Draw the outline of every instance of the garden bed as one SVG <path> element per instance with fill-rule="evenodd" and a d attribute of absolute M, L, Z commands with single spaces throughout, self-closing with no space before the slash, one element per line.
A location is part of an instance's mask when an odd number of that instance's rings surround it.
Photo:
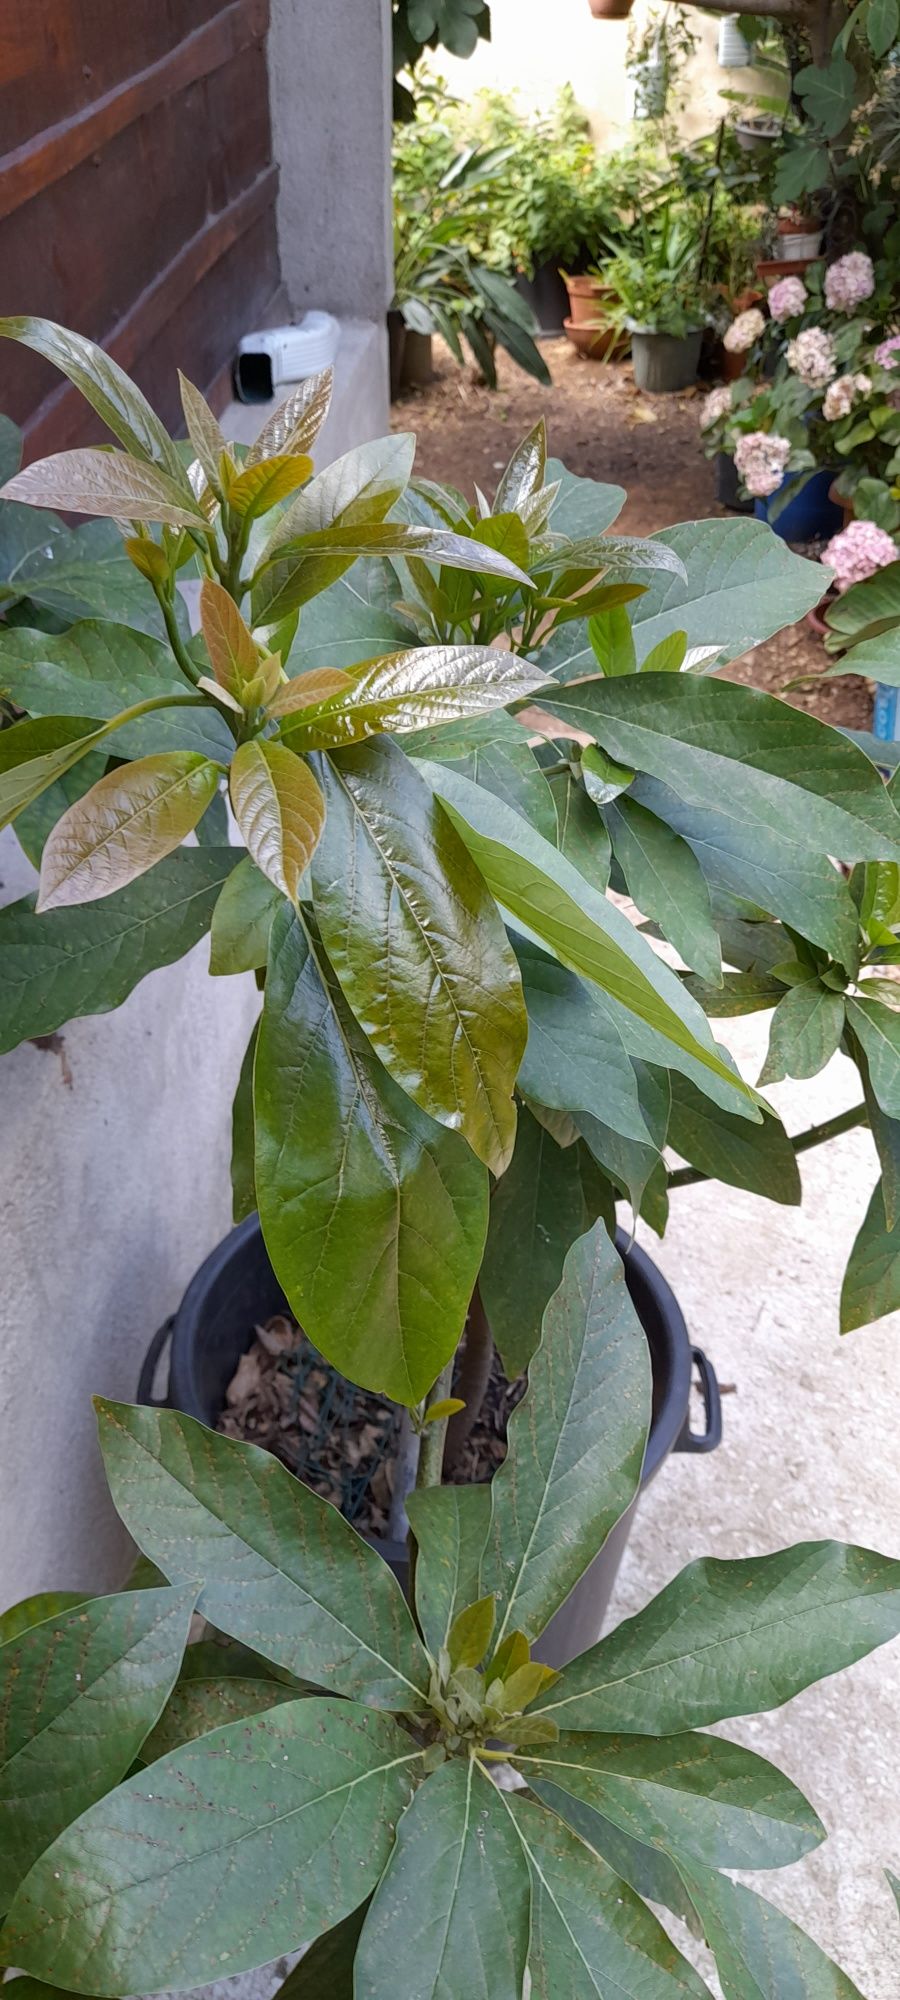
<path fill-rule="evenodd" d="M 418 440 L 416 469 L 420 476 L 447 481 L 469 493 L 474 480 L 490 493 L 509 456 L 511 443 L 545 413 L 555 454 L 575 473 L 626 486 L 629 495 L 617 526 L 629 534 L 646 534 L 684 519 L 725 516 L 726 511 L 714 498 L 712 465 L 702 455 L 697 420 L 700 389 L 662 398 L 645 397 L 636 391 L 629 363 L 596 366 L 582 362 L 563 342 L 545 342 L 541 348 L 553 378 L 549 390 L 528 378 L 502 353 L 498 355 L 499 390 L 493 393 L 455 365 L 443 343 L 435 341 L 435 380 L 393 406 L 393 428 L 417 430 Z M 820 642 L 803 623 L 785 630 L 726 669 L 728 677 L 780 694 L 791 679 L 823 671 L 824 656 Z M 785 699 L 833 724 L 862 729 L 871 728 L 871 696 L 865 680 L 846 675 L 814 687 L 788 690 Z"/>

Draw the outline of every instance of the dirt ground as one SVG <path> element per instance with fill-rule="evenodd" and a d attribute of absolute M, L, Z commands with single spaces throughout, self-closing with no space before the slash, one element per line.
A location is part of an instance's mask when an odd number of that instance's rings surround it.
<path fill-rule="evenodd" d="M 417 431 L 417 474 L 448 482 L 470 495 L 475 482 L 490 494 L 517 440 L 544 414 L 547 420 L 551 451 L 575 473 L 624 486 L 629 496 L 616 528 L 643 535 L 686 519 L 727 516 L 715 499 L 713 468 L 700 449 L 697 416 L 702 387 L 667 397 L 647 397 L 635 388 L 630 365 L 585 362 L 561 339 L 542 343 L 553 385 L 545 388 L 512 364 L 503 352 L 498 357 L 499 388 L 493 393 L 476 380 L 473 371 L 460 369 L 441 342 L 435 341 L 435 378 L 428 387 L 409 391 L 392 409 L 393 428 Z M 865 730 L 871 727 L 871 695 L 868 683 L 853 675 L 790 691 L 784 685 L 800 675 L 821 675 L 826 658 L 819 640 L 803 622 L 786 630 L 726 668 L 728 676 L 769 690 L 833 723 Z"/>

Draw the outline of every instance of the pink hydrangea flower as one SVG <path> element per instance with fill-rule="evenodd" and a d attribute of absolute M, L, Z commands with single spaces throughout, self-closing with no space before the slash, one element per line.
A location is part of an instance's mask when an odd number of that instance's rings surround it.
<path fill-rule="evenodd" d="M 874 360 L 883 367 L 891 369 L 896 365 L 896 357 L 900 347 L 900 334 L 895 334 L 882 341 L 874 352 Z"/>
<path fill-rule="evenodd" d="M 779 325 L 802 314 L 808 298 L 808 291 L 799 277 L 786 276 L 771 287 L 768 293 L 768 304 L 770 315 Z"/>
<path fill-rule="evenodd" d="M 894 540 L 887 532 L 869 520 L 852 520 L 847 526 L 830 540 L 822 553 L 821 560 L 836 571 L 836 588 L 840 593 L 854 584 L 866 580 L 878 569 L 896 561 L 898 552 Z"/>
<path fill-rule="evenodd" d="M 727 351 L 733 353 L 747 352 L 764 331 L 765 321 L 763 313 L 757 308 L 750 308 L 737 316 L 725 332 L 723 345 Z"/>
<path fill-rule="evenodd" d="M 825 296 L 828 307 L 832 310 L 851 312 L 858 305 L 871 296 L 875 288 L 874 268 L 871 258 L 863 251 L 854 251 L 847 254 L 828 267 L 825 276 Z"/>
<path fill-rule="evenodd" d="M 838 377 L 827 388 L 823 403 L 823 414 L 826 421 L 832 422 L 837 421 L 849 413 L 857 397 L 868 394 L 872 387 L 871 378 L 862 373 Z"/>
<path fill-rule="evenodd" d="M 789 368 L 810 388 L 824 387 L 835 375 L 837 364 L 834 346 L 829 334 L 820 328 L 810 328 L 802 331 L 787 344 L 786 357 Z"/>
<path fill-rule="evenodd" d="M 701 406 L 699 418 L 701 431 L 705 431 L 731 410 L 732 404 L 730 384 L 722 384 L 713 388 L 706 396 Z"/>
<path fill-rule="evenodd" d="M 790 441 L 776 434 L 759 431 L 746 434 L 737 440 L 734 451 L 734 463 L 750 495 L 759 498 L 766 498 L 776 492 L 782 483 L 791 449 Z"/>

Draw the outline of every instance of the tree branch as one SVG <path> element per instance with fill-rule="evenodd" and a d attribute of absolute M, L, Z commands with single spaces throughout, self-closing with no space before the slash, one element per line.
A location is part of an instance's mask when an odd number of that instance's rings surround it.
<path fill-rule="evenodd" d="M 809 0 L 757 0 L 752 9 L 753 14 L 773 19 L 793 21 L 808 28 L 816 17 L 816 6 Z M 734 0 L 688 0 L 688 4 L 695 6 L 701 11 L 719 15 L 733 14 L 735 10 Z"/>

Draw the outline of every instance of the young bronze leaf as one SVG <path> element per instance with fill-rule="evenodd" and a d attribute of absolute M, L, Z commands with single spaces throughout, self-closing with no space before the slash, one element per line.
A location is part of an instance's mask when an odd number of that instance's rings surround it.
<path fill-rule="evenodd" d="M 516 1628 L 536 1639 L 586 1569 L 637 1492 L 650 1418 L 651 1374 L 647 1343 L 626 1288 L 622 1261 L 600 1222 L 568 1251 L 561 1284 L 545 1312 L 542 1343 L 530 1368 L 528 1393 L 510 1419 L 508 1455 L 493 1481 L 491 1531 L 481 1570 L 481 1593 L 496 1592 L 500 1606 L 496 1642 Z"/>
<path fill-rule="evenodd" d="M 490 713 L 533 693 L 544 684 L 544 676 L 516 654 L 480 646 L 436 646 L 410 649 L 374 660 L 354 670 L 346 687 L 325 696 L 318 705 L 289 726 L 290 737 L 298 749 L 341 747 L 385 731 L 396 733 Z"/>
<path fill-rule="evenodd" d="M 65 813 L 49 836 L 43 850 L 38 906 L 39 912 L 97 900 L 128 884 L 176 849 L 196 825 L 217 790 L 220 768 L 197 752 L 175 751 L 142 759 L 111 771 Z"/>
<path fill-rule="evenodd" d="M 211 1623 L 296 1675 L 376 1708 L 420 1710 L 428 1680 L 427 1661 L 399 1586 L 386 1564 L 329 1503 L 317 1496 L 265 1450 L 219 1436 L 181 1413 L 116 1404 L 97 1398 L 100 1439 L 108 1480 L 118 1510 L 146 1553 L 174 1579 L 199 1588 L 198 1607 Z"/>
<path fill-rule="evenodd" d="M 231 801 L 241 835 L 256 866 L 281 893 L 295 903 L 300 883 L 321 835 L 325 814 L 325 804 L 321 790 L 307 764 L 282 744 L 258 738 L 239 747 L 232 762 L 229 777 Z"/>
<path fill-rule="evenodd" d="M 303 381 L 272 414 L 248 451 L 245 463 L 249 467 L 278 454 L 309 453 L 328 415 L 333 390 L 333 369 L 327 368 Z"/>
<path fill-rule="evenodd" d="M 354 1019 L 320 945 L 285 905 L 273 925 L 259 1045 L 255 1065 L 256 1185 L 263 1230 L 274 1267 L 301 1324 L 326 1357 L 353 1380 L 405 1403 L 417 1403 L 428 1391 L 460 1339 L 483 1251 L 488 1207 L 487 1173 L 460 1135 L 431 1120 L 392 1080 Z"/>
<path fill-rule="evenodd" d="M 50 361 L 71 381 L 127 450 L 138 458 L 162 468 L 189 499 L 190 489 L 175 446 L 147 400 L 119 365 L 90 340 L 51 321 L 27 315 L 0 318 L 0 337 L 12 338 Z"/>
<path fill-rule="evenodd" d="M 420 1786 L 398 1826 L 396 1843 L 363 1925 L 354 1967 L 354 2000 L 458 2000 L 521 2000 L 528 1945 L 530 1897 L 528 1864 L 500 1794 L 473 1759 L 447 1761 Z"/>
<path fill-rule="evenodd" d="M 123 1777 L 164 1707 L 178 1674 L 195 1600 L 195 1590 L 164 1588 L 91 1599 L 27 1630 L 0 1650 L 0 1669 L 5 1695 L 0 1721 L 0 1905 L 5 1911 L 15 1890 L 37 1858 L 66 1826 Z"/>
<path fill-rule="evenodd" d="M 0 732 L 0 828 L 5 826 L 53 784 L 70 770 L 100 742 L 105 733 L 103 723 L 85 717 L 44 716 L 24 720 Z"/>
<path fill-rule="evenodd" d="M 220 463 L 221 455 L 228 449 L 220 426 L 201 391 L 178 370 L 182 406 L 189 438 L 209 486 L 213 492 L 221 496 Z"/>
<path fill-rule="evenodd" d="M 463 1133 L 478 1157 L 500 1175 L 513 1152 L 516 1118 L 512 1092 L 527 1033 L 519 972 L 500 915 L 463 843 L 414 767 L 386 737 L 316 761 L 327 806 L 326 827 L 313 865 L 313 895 L 324 944 L 350 1007 L 389 1073 L 428 1115 Z"/>
<path fill-rule="evenodd" d="M 190 1987 L 251 1969 L 295 1948 L 348 1913 L 374 1888 L 391 1852 L 395 1827 L 409 1800 L 421 1750 L 391 1718 L 345 1702 L 291 1699 L 245 1720 L 230 1723 L 171 1753 L 121 1786 L 66 1831 L 42 1856 L 21 1887 L 7 1920 L 5 1944 L 19 1967 L 85 1994 L 114 1995 Z"/>
<path fill-rule="evenodd" d="M 267 714 L 276 719 L 292 715 L 307 708 L 315 706 L 334 696 L 347 693 L 354 685 L 352 677 L 341 669 L 323 668 L 314 669 L 282 684 L 267 705 Z"/>
<path fill-rule="evenodd" d="M 122 453 L 87 447 L 55 454 L 28 466 L 6 484 L 0 497 L 33 506 L 122 519 L 148 521 L 205 529 L 206 523 L 201 511 L 167 472 Z"/>
<path fill-rule="evenodd" d="M 231 595 L 215 579 L 205 578 L 200 589 L 200 613 L 201 627 L 216 681 L 240 703 L 246 684 L 255 679 L 260 669 L 260 659 L 252 635 Z"/>

